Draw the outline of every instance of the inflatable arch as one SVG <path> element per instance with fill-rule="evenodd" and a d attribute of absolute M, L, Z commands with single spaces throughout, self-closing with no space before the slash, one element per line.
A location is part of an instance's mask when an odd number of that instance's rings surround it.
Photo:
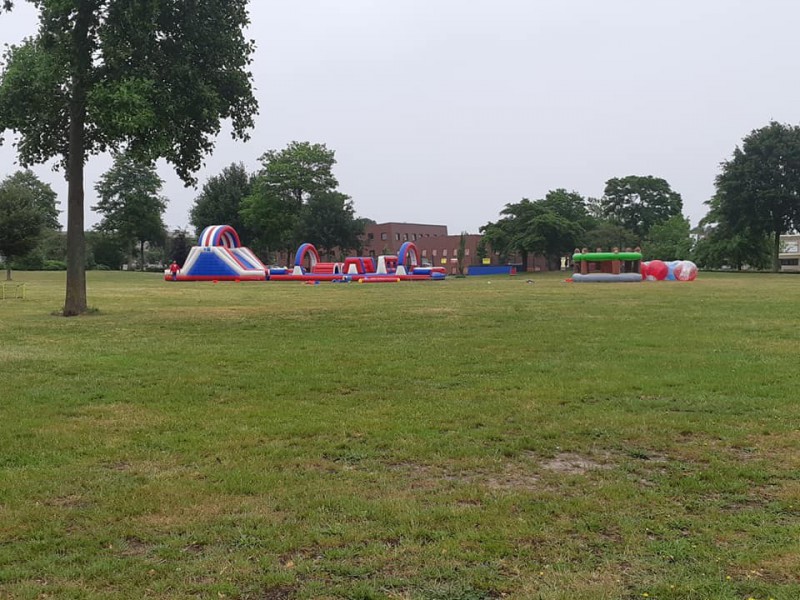
<path fill-rule="evenodd" d="M 419 254 L 416 245 L 411 242 L 406 242 L 402 244 L 398 253 L 398 266 L 403 266 L 406 272 L 410 273 L 413 269 L 419 265 L 418 258 Z"/>
<path fill-rule="evenodd" d="M 202 247 L 214 247 L 239 248 L 241 245 L 240 239 L 236 231 L 230 225 L 213 225 L 207 227 L 200 233 L 198 245 Z"/>
<path fill-rule="evenodd" d="M 319 254 L 316 248 L 310 243 L 304 243 L 299 248 L 294 259 L 295 270 L 302 267 L 304 259 L 308 255 L 310 262 L 309 272 L 313 272 L 315 267 L 320 260 Z"/>

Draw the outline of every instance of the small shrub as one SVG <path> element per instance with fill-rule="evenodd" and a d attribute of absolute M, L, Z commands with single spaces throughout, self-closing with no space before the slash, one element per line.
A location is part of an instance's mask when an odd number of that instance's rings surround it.
<path fill-rule="evenodd" d="M 42 269 L 46 271 L 64 271 L 67 269 L 67 265 L 65 261 L 53 260 L 45 260 Z"/>

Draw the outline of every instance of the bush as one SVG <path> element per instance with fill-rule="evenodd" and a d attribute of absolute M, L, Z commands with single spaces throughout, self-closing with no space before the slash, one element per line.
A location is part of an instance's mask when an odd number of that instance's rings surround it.
<path fill-rule="evenodd" d="M 67 269 L 67 265 L 65 261 L 55 260 L 45 260 L 43 266 L 43 270 L 48 271 L 64 271 Z"/>
<path fill-rule="evenodd" d="M 36 253 L 32 253 L 22 257 L 13 257 L 11 264 L 12 270 L 25 271 L 38 271 L 44 269 L 44 261 L 41 255 Z"/>

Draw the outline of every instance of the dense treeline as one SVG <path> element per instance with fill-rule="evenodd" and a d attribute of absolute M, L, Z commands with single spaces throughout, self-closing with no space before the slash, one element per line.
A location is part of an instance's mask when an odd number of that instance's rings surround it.
<path fill-rule="evenodd" d="M 483 253 L 495 252 L 503 261 L 515 256 L 524 260 L 531 253 L 544 255 L 553 267 L 558 259 L 576 248 L 604 249 L 641 247 L 645 258 L 667 260 L 691 258 L 702 268 L 743 268 L 779 270 L 780 236 L 800 229 L 800 127 L 771 122 L 768 126 L 751 132 L 735 150 L 731 159 L 722 162 L 714 197 L 707 201 L 708 213 L 694 230 L 682 213 L 682 198 L 665 180 L 651 176 L 632 176 L 608 179 L 602 199 L 584 198 L 578 194 L 561 189 L 549 192 L 543 199 L 527 200 L 505 205 L 500 220 L 483 225 Z"/>
<path fill-rule="evenodd" d="M 796 231 L 800 222 L 800 128 L 774 122 L 748 135 L 725 163 L 716 179 L 716 194 L 706 202 L 708 213 L 693 230 L 684 214 L 682 197 L 666 180 L 650 175 L 608 179 L 601 198 L 587 198 L 562 188 L 550 191 L 542 198 L 506 204 L 497 220 L 479 228 L 483 236 L 477 259 L 493 253 L 500 262 L 526 262 L 529 255 L 543 255 L 551 268 L 559 268 L 561 258 L 580 248 L 611 250 L 640 247 L 646 259 L 692 259 L 702 268 L 779 269 L 780 235 Z M 360 252 L 364 227 L 370 220 L 356 217 L 351 198 L 339 190 L 333 170 L 336 154 L 324 144 L 293 142 L 283 149 L 264 152 L 259 170 L 249 174 L 242 163 L 234 163 L 206 181 L 191 207 L 190 220 L 197 234 L 207 225 L 230 224 L 266 262 L 274 262 L 279 254 L 288 257 L 301 241 L 312 240 L 324 254 Z M 161 196 L 162 182 L 152 163 L 121 152 L 95 186 L 100 201 L 93 208 L 104 217 L 87 237 L 86 268 L 160 269 L 172 259 L 182 263 L 195 240 L 190 233 L 178 230 L 168 233 L 162 219 L 167 200 Z M 66 269 L 66 239 L 59 227 L 55 192 L 29 171 L 20 171 L 6 178 L 0 186 L 0 251 L 10 278 L 12 269 Z"/>

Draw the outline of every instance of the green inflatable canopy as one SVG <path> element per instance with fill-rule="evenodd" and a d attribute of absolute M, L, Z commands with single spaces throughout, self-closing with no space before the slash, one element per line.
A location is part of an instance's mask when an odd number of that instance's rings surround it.
<path fill-rule="evenodd" d="M 594 253 L 582 253 L 574 254 L 572 258 L 573 262 L 588 261 L 596 262 L 601 261 L 619 260 L 628 261 L 642 260 L 642 253 L 634 252 L 596 252 Z"/>

